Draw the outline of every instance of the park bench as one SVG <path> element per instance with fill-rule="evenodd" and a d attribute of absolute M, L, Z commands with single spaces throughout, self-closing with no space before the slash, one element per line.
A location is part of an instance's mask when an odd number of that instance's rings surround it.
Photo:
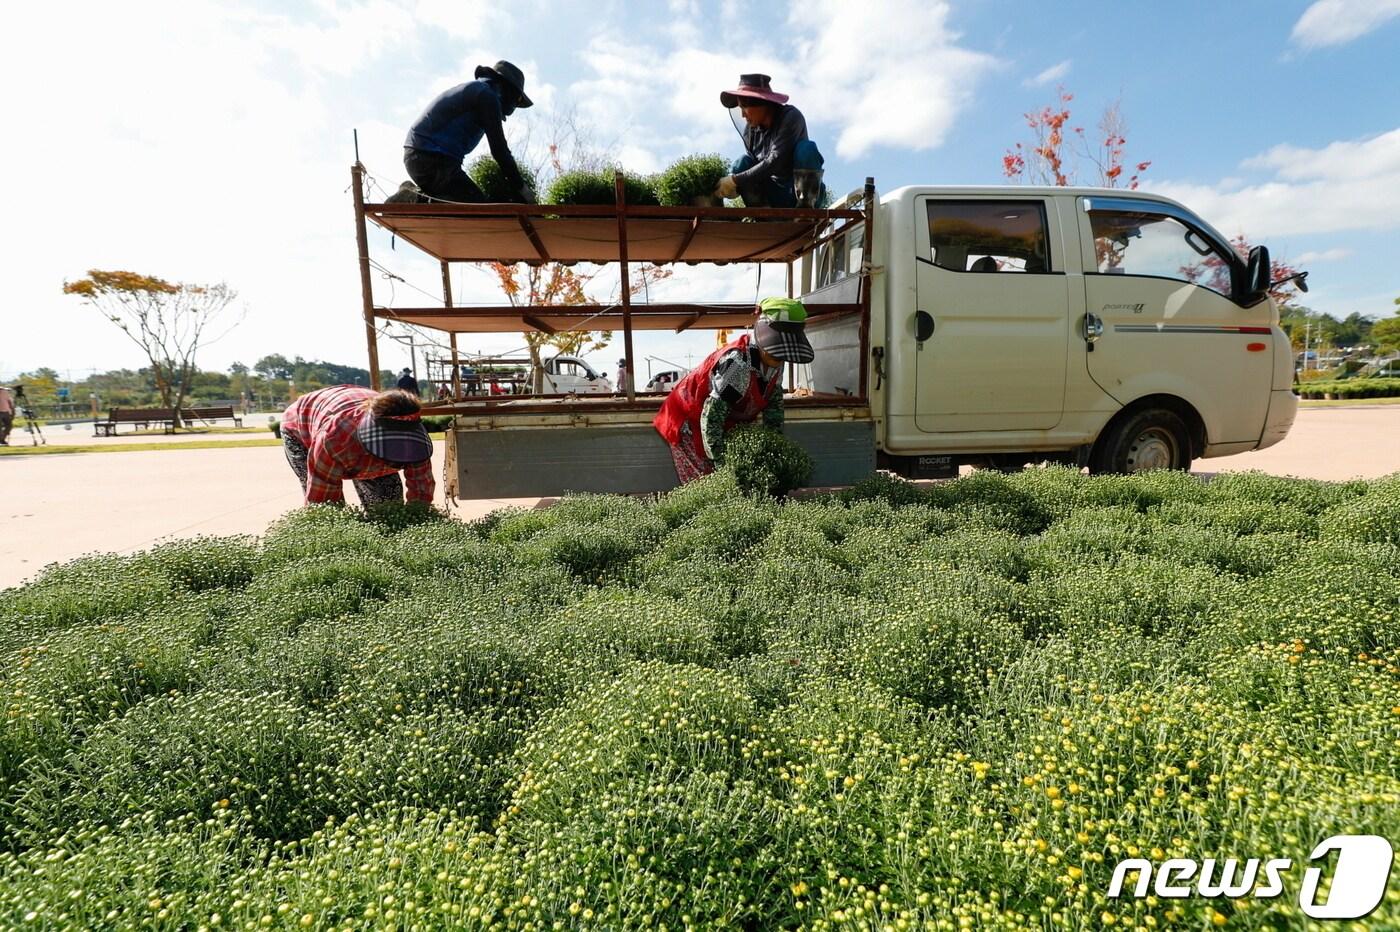
<path fill-rule="evenodd" d="M 190 420 L 198 420 L 206 422 L 221 419 L 231 419 L 236 427 L 242 427 L 242 416 L 237 414 L 232 406 L 206 406 L 204 407 L 194 407 L 183 409 L 182 414 L 187 424 Z"/>
<path fill-rule="evenodd" d="M 94 436 L 114 436 L 119 424 L 140 425 L 144 428 L 149 428 L 152 423 L 163 425 L 167 433 L 173 433 L 175 421 L 174 410 L 169 408 L 133 409 L 112 408 L 105 422 L 100 421 L 94 422 Z"/>

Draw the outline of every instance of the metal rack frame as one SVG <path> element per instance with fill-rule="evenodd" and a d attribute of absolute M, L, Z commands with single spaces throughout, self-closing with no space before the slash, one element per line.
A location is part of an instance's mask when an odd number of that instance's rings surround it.
<path fill-rule="evenodd" d="M 659 398 L 637 399 L 633 344 L 634 327 L 640 322 L 644 329 L 713 329 L 749 325 L 754 309 L 748 304 L 678 303 L 632 305 L 630 282 L 629 229 L 644 229 L 648 220 L 686 221 L 689 225 L 672 257 L 652 264 L 785 264 L 788 296 L 793 296 L 794 264 L 807 254 L 859 225 L 864 225 L 864 256 L 872 256 L 875 206 L 874 178 L 866 178 L 858 209 L 657 207 L 625 204 L 622 172 L 615 173 L 613 205 L 429 204 L 367 204 L 364 197 L 366 169 L 357 161 L 351 169 L 364 323 L 372 388 L 380 390 L 377 320 L 398 320 L 448 333 L 453 371 L 453 402 L 428 405 L 436 412 L 467 414 L 510 403 L 512 412 L 564 412 L 577 395 L 532 395 L 532 403 L 521 403 L 516 396 L 461 398 L 458 332 L 559 332 L 549 317 L 578 317 L 601 324 L 588 329 L 612 329 L 608 323 L 621 322 L 627 383 L 626 399 L 587 401 L 587 410 L 637 410 L 655 408 Z M 618 264 L 620 276 L 620 312 L 596 305 L 456 307 L 451 293 L 450 262 L 523 262 L 536 265 L 548 262 Z M 439 308 L 386 308 L 374 304 L 367 226 L 369 219 L 440 261 L 444 304 Z M 394 228 L 396 219 L 448 219 L 470 228 L 474 221 L 496 223 L 513 218 L 530 246 L 530 255 L 482 259 L 451 259 Z M 706 221 L 766 221 L 811 221 L 798 233 L 746 255 L 719 260 L 691 253 L 696 236 Z M 616 220 L 616 256 L 603 259 L 551 255 L 534 220 Z M 860 314 L 860 395 L 810 399 L 821 404 L 866 405 L 871 301 L 869 259 L 859 268 L 858 300 L 850 304 L 817 304 L 808 313 L 824 319 Z M 472 322 L 492 322 L 494 329 L 472 329 Z"/>

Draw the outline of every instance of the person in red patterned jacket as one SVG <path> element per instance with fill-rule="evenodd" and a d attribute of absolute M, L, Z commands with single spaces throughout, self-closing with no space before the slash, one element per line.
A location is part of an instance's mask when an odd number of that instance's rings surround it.
<path fill-rule="evenodd" d="M 421 406 L 418 397 L 398 389 L 381 392 L 349 384 L 320 389 L 301 396 L 286 409 L 280 426 L 287 460 L 303 486 L 306 504 L 344 502 L 342 482 L 352 480 L 363 505 L 404 500 L 404 486 L 398 474 L 402 470 L 409 502 L 432 503 L 435 489 L 431 465 L 432 443 L 420 419 Z"/>
<path fill-rule="evenodd" d="M 667 396 L 652 423 L 670 447 L 679 481 L 683 484 L 710 473 L 723 462 L 725 434 L 737 426 L 761 419 L 764 426 L 780 430 L 784 420 L 782 376 L 785 363 L 803 364 L 812 362 L 816 354 L 805 333 L 806 307 L 796 299 L 772 297 L 759 301 L 752 331 L 743 333 L 739 338 L 718 348 L 681 380 Z"/>

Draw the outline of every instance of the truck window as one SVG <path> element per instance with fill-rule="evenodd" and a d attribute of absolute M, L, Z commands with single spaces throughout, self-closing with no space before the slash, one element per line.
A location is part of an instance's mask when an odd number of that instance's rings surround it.
<path fill-rule="evenodd" d="M 815 255 L 815 278 L 812 288 L 817 289 L 834 283 L 859 272 L 862 260 L 864 232 L 863 227 L 858 227 L 846 234 L 838 237 L 818 248 Z"/>
<path fill-rule="evenodd" d="M 1160 277 L 1196 284 L 1228 297 L 1231 293 L 1231 265 L 1215 244 L 1197 231 L 1174 218 L 1150 213 L 1091 209 L 1089 213 L 1098 273 Z"/>
<path fill-rule="evenodd" d="M 558 359 L 554 363 L 556 374 L 563 376 L 578 377 L 586 377 L 590 374 L 578 361 Z"/>
<path fill-rule="evenodd" d="M 927 205 L 931 254 L 928 258 L 939 267 L 960 272 L 1047 272 L 1051 270 L 1045 209 L 1042 201 L 960 201 L 930 200 Z"/>

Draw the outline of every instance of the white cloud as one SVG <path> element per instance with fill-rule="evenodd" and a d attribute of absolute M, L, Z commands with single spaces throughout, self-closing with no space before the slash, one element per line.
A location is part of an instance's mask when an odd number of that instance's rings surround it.
<path fill-rule="evenodd" d="M 1027 79 L 1022 83 L 1028 87 L 1034 87 L 1045 86 L 1063 79 L 1071 71 L 1072 60 L 1066 59 L 1042 71 L 1033 77 Z"/>
<path fill-rule="evenodd" d="M 718 102 L 718 93 L 745 72 L 770 73 L 775 89 L 788 94 L 807 118 L 812 137 L 843 158 L 858 158 L 879 147 L 929 150 L 943 143 L 958 113 L 970 103 L 977 81 L 998 63 L 992 56 L 958 46 L 959 36 L 948 26 L 950 6 L 942 0 L 874 0 L 858 5 L 831 0 L 791 4 L 785 29 L 750 38 L 738 24 L 726 25 L 708 45 L 682 45 L 668 49 L 640 44 L 633 35 L 597 35 L 580 54 L 591 75 L 569 88 L 582 114 L 606 136 L 626 137 L 630 147 L 655 151 L 657 164 L 688 151 L 734 148 L 735 136 Z M 688 27 L 675 35 L 693 36 L 697 31 Z M 825 131 L 836 134 L 832 145 Z"/>
<path fill-rule="evenodd" d="M 496 27 L 504 17 L 504 11 L 494 5 L 464 4 L 458 0 L 417 0 L 413 12 L 413 20 L 432 25 L 443 30 L 455 40 L 468 41 L 479 39 L 492 27 Z"/>
<path fill-rule="evenodd" d="M 1298 255 L 1293 264 L 1301 266 L 1336 261 L 1347 258 L 1354 253 L 1350 248 L 1337 247 L 1319 251 L 1308 251 Z"/>
<path fill-rule="evenodd" d="M 819 0 L 815 3 L 793 3 L 788 26 L 799 31 L 811 23 L 820 23 L 817 33 L 797 42 L 799 69 L 806 92 L 804 99 L 814 118 L 842 127 L 837 138 L 837 153 L 844 158 L 858 158 L 876 147 L 895 147 L 923 151 L 942 144 L 957 114 L 972 101 L 975 84 L 997 62 L 992 56 L 957 46 L 958 35 L 948 24 L 950 5 L 942 0 L 871 0 L 858 4 L 833 0 Z"/>
<path fill-rule="evenodd" d="M 127 268 L 176 280 L 230 282 L 249 308 L 245 323 L 200 360 L 209 367 L 277 352 L 351 361 L 364 359 L 350 202 L 351 127 L 358 128 L 361 156 L 387 191 L 402 181 L 401 148 L 406 127 L 436 93 L 471 76 L 472 67 L 505 56 L 522 67 L 537 108 L 512 116 L 506 132 L 521 149 L 549 138 L 552 120 L 573 110 L 595 141 L 632 168 L 651 171 L 690 151 L 736 152 L 739 143 L 717 96 L 743 72 L 763 71 L 803 109 L 824 152 L 854 159 L 880 147 L 925 150 L 941 145 L 994 59 L 966 48 L 951 27 L 947 0 L 872 0 L 855 10 L 831 0 L 782 8 L 776 29 L 758 23 L 750 5 L 676 0 L 658 16 L 622 10 L 619 32 L 579 35 L 579 66 L 521 54 L 530 23 L 483 0 L 318 0 L 269 5 L 258 0 L 148 0 L 138 5 L 85 3 L 80 17 L 60 3 L 25 8 L 28 43 L 12 43 L 0 61 L 0 81 L 13 90 L 3 101 L 3 122 L 33 142 L 0 148 L 0 174 L 11 181 L 11 210 L 24 219 L 0 231 L 0 248 L 14 267 L 7 293 L 6 334 L 0 341 L 0 371 L 39 365 L 139 366 L 143 362 L 96 313 L 61 293 L 62 284 L 93 268 Z M 377 301 L 424 304 L 440 285 L 436 263 L 371 228 L 371 252 L 408 283 L 374 277 Z M 747 299 L 753 295 L 752 271 L 730 278 L 687 267 L 653 293 L 700 299 Z M 458 300 L 499 301 L 492 281 L 463 273 L 457 284 Z M 385 367 L 405 362 L 406 351 L 388 342 L 381 346 Z"/>
<path fill-rule="evenodd" d="M 79 23 L 60 5 L 39 5 L 25 13 L 36 42 L 13 44 L 0 62 L 0 80 L 9 88 L 34 87 L 35 75 L 43 75 L 42 92 L 6 95 L 4 122 L 47 144 L 0 149 L 0 174 L 15 182 L 11 207 L 27 219 L 0 232 L 0 249 L 19 260 L 6 297 L 30 312 L 15 316 L 0 347 L 0 370 L 58 362 L 103 368 L 144 363 L 95 312 L 61 293 L 62 283 L 95 268 L 127 268 L 176 280 L 231 283 L 249 310 L 243 325 L 201 357 L 206 366 L 282 351 L 345 361 L 364 359 L 363 339 L 354 328 L 359 302 L 349 198 L 350 126 L 360 125 L 363 157 L 395 186 L 402 177 L 401 148 L 406 123 L 429 96 L 407 103 L 408 116 L 360 120 L 351 110 L 376 110 L 338 77 L 347 69 L 363 75 L 378 61 L 406 58 L 420 35 L 405 4 L 323 2 L 298 18 L 210 0 L 151 0 L 136 8 L 118 4 L 86 4 Z M 433 288 L 439 277 L 434 262 L 410 279 Z M 387 253 L 387 237 L 374 243 L 393 263 L 407 252 Z M 458 4 L 458 16 L 479 19 L 470 7 Z"/>
<path fill-rule="evenodd" d="M 1400 229 L 1400 127 L 1381 135 L 1355 140 L 1339 141 L 1315 150 L 1281 144 L 1243 163 L 1243 168 L 1272 172 L 1272 176 L 1247 184 L 1211 185 L 1165 181 L 1153 182 L 1152 189 L 1189 205 L 1227 234 L 1244 231 L 1253 239 L 1296 234 L 1314 234 L 1364 230 L 1379 231 Z"/>
<path fill-rule="evenodd" d="M 1303 13 L 1293 27 L 1292 34 L 1293 41 L 1307 48 L 1340 45 L 1352 41 L 1380 27 L 1390 20 L 1400 15 L 1400 0 L 1316 0 Z"/>
<path fill-rule="evenodd" d="M 1400 173 L 1400 127 L 1392 131 L 1370 138 L 1334 142 L 1320 149 L 1308 149 L 1285 144 L 1274 147 L 1262 154 L 1245 161 L 1242 167 L 1249 169 L 1272 169 L 1280 177 L 1292 181 L 1325 179 L 1332 180 L 1360 180 L 1390 177 Z"/>

